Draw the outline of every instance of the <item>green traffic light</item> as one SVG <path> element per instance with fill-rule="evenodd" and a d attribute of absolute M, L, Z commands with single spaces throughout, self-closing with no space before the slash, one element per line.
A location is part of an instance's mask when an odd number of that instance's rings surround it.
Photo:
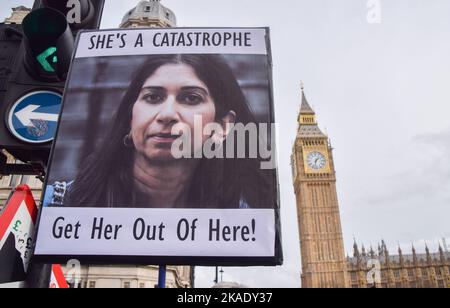
<path fill-rule="evenodd" d="M 22 23 L 26 53 L 24 58 L 25 66 L 29 74 L 39 80 L 44 80 L 53 81 L 65 79 L 71 62 L 71 57 L 74 45 L 74 40 L 72 32 L 65 15 L 55 9 L 46 7 L 34 10 L 27 15 Z"/>
<path fill-rule="evenodd" d="M 55 68 L 53 67 L 55 66 L 57 62 L 57 58 L 56 54 L 57 48 L 55 47 L 50 47 L 47 49 L 36 57 L 36 58 L 38 62 L 46 72 L 52 73 L 56 72 Z"/>

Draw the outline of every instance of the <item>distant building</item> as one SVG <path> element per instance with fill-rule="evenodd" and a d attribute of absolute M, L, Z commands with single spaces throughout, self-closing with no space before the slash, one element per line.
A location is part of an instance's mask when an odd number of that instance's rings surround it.
<path fill-rule="evenodd" d="M 137 6 L 126 13 L 120 25 L 121 28 L 127 28 L 150 27 L 176 27 L 177 23 L 176 17 L 174 13 L 169 9 L 162 5 L 159 0 L 152 0 L 148 1 L 143 1 L 139 2 Z"/>
<path fill-rule="evenodd" d="M 347 258 L 347 266 L 349 274 L 349 283 L 352 288 L 450 288 L 450 253 L 445 251 L 439 245 L 439 252 L 431 254 L 427 246 L 425 254 L 417 254 L 415 248 L 412 246 L 412 254 L 404 255 L 402 250 L 398 248 L 398 255 L 392 255 L 391 256 L 383 240 L 382 245 L 378 247 L 378 251 L 374 252 L 372 246 L 367 253 L 363 245 L 360 251 L 356 242 L 354 246 L 353 258 Z M 370 281 L 367 276 L 377 272 L 379 270 L 379 280 Z"/>
<path fill-rule="evenodd" d="M 82 266 L 80 276 L 76 277 L 78 285 L 75 285 L 69 281 L 71 287 L 82 288 L 155 288 L 158 284 L 158 266 L 95 266 Z M 192 288 L 190 267 L 167 266 L 166 288 Z M 66 278 L 69 270 L 65 268 Z"/>
<path fill-rule="evenodd" d="M 4 23 L 7 24 L 21 24 L 26 15 L 30 12 L 31 12 L 31 9 L 24 6 L 17 6 L 19 7 L 12 8 L 12 15 L 8 18 L 5 19 Z"/>
<path fill-rule="evenodd" d="M 28 185 L 32 191 L 34 197 L 37 204 L 39 204 L 42 191 L 42 183 L 36 176 L 24 175 L 18 175 L 4 176 L 0 175 L 0 211 L 2 210 L 4 205 L 12 191 L 18 186 L 24 184 Z M 7 162 L 10 164 L 17 163 L 21 163 L 16 160 L 10 155 L 6 152 L 2 152 L 7 156 Z"/>

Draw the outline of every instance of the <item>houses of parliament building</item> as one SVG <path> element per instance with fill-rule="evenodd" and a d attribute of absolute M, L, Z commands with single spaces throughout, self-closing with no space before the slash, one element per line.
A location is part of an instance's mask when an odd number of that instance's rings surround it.
<path fill-rule="evenodd" d="M 304 288 L 441 288 L 450 287 L 450 253 L 440 246 L 438 253 L 431 253 L 426 246 L 426 254 L 417 254 L 413 246 L 411 254 L 404 254 L 400 248 L 397 255 L 390 254 L 384 241 L 376 253 L 371 247 L 368 252 L 363 245 L 360 249 L 355 242 L 353 257 L 345 257 L 339 206 L 336 188 L 336 176 L 331 145 L 328 138 L 319 128 L 314 110 L 309 105 L 302 86 L 302 99 L 300 111 L 298 118 L 298 130 L 293 149 L 291 160 L 299 226 L 302 268 L 301 283 Z"/>
<path fill-rule="evenodd" d="M 353 258 L 347 257 L 347 270 L 349 274 L 349 286 L 353 288 L 450 288 L 450 253 L 444 251 L 440 245 L 438 253 L 431 253 L 426 246 L 426 254 L 418 254 L 412 245 L 411 254 L 403 254 L 402 248 L 398 248 L 398 255 L 391 255 L 384 242 L 378 248 L 377 254 L 371 247 L 367 253 L 363 245 L 360 249 L 355 242 L 354 247 Z"/>

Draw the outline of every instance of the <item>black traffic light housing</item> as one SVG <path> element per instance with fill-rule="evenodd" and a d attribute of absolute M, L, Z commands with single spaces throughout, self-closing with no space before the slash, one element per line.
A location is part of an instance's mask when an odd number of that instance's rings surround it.
<path fill-rule="evenodd" d="M 98 29 L 100 25 L 104 1 L 92 0 L 41 0 L 35 2 L 33 11 L 26 16 L 22 23 L 24 36 L 25 57 L 24 62 L 26 70 L 34 79 L 52 82 L 65 81 L 70 66 L 71 58 L 74 46 L 74 37 L 76 37 L 78 31 L 85 29 Z"/>
<path fill-rule="evenodd" d="M 42 170 L 46 166 L 50 151 L 52 142 L 36 143 L 30 143 L 20 140 L 13 135 L 8 124 L 8 120 L 11 109 L 16 102 L 31 93 L 39 91 L 49 91 L 60 95 L 64 93 L 65 82 L 71 62 L 74 45 L 75 37 L 80 30 L 99 29 L 105 0 L 36 0 L 32 10 L 24 19 L 21 27 L 16 28 L 18 37 L 23 32 L 21 43 L 9 68 L 10 72 L 4 86 L 3 99 L 0 84 L 0 121 L 4 121 L 0 125 L 0 149 L 4 149 L 23 162 L 32 165 L 34 171 L 37 164 L 43 165 Z M 11 170 L 15 168 L 4 168 L 0 166 L 0 170 Z M 0 60 L 4 51 L 0 50 Z"/>
<path fill-rule="evenodd" d="M 22 24 L 24 36 L 24 65 L 29 75 L 38 80 L 52 82 L 56 82 L 65 80 L 70 65 L 72 52 L 74 47 L 74 39 L 69 25 L 66 20 L 65 16 L 58 11 L 51 8 L 40 8 L 29 13 L 25 18 Z"/>
<path fill-rule="evenodd" d="M 21 27 L 17 25 L 0 24 L 0 106 L 3 101 L 6 94 L 7 90 L 8 83 L 12 75 L 13 71 L 13 65 L 19 49 L 21 44 L 22 36 Z"/>

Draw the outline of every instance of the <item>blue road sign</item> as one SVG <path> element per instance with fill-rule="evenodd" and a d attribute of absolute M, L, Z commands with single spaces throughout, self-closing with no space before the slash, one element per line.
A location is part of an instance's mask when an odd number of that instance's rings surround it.
<path fill-rule="evenodd" d="M 35 144 L 39 144 L 52 141 L 56 132 L 59 115 L 62 99 L 61 95 L 55 92 L 47 91 L 37 91 L 28 94 L 19 99 L 16 103 L 14 103 L 8 114 L 8 128 L 15 137 L 24 142 Z"/>

